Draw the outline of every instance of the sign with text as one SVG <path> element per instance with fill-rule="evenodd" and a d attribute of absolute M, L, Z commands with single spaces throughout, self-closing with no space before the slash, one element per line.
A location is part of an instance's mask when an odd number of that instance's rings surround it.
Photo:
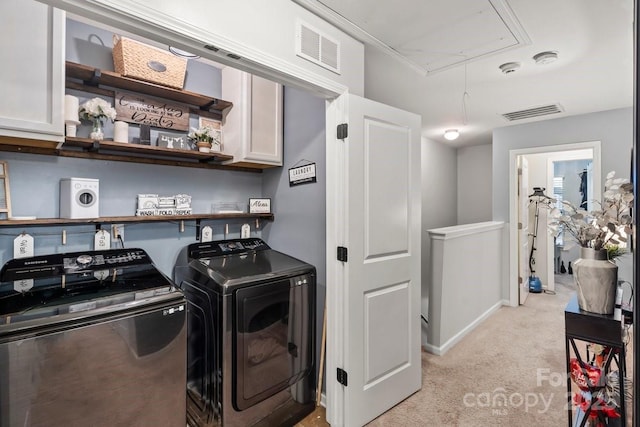
<path fill-rule="evenodd" d="M 120 92 L 115 92 L 115 99 L 116 119 L 132 123 L 168 129 L 186 131 L 189 127 L 189 107 L 178 104 L 171 104 L 161 100 L 144 96 L 132 95 Z"/>
<path fill-rule="evenodd" d="M 289 185 L 292 186 L 303 184 L 312 183 L 316 182 L 316 163 L 311 163 L 306 165 L 296 167 L 288 169 L 289 175 Z"/>
<path fill-rule="evenodd" d="M 249 198 L 249 213 L 271 213 L 271 198 Z"/>

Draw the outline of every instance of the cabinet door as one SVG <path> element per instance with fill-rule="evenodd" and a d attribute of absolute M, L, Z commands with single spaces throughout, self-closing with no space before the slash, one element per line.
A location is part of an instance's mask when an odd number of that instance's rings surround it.
<path fill-rule="evenodd" d="M 232 68 L 227 67 L 222 70 L 222 98 L 229 101 L 233 102 L 234 106 L 226 115 L 223 125 L 223 136 L 224 152 L 234 156 L 233 160 L 228 163 L 251 167 L 269 167 L 282 165 L 283 99 L 283 90 L 282 85 L 267 80 Z"/>
<path fill-rule="evenodd" d="M 3 31 L 3 36 L 0 40 L 0 52 L 2 52 L 2 64 L 0 70 L 0 135 L 14 137 L 61 141 L 64 135 L 64 23 L 65 15 L 62 11 L 33 0 L 3 0 L 0 4 L 0 13 Z"/>
<path fill-rule="evenodd" d="M 283 90 L 281 85 L 253 75 L 251 81 L 251 119 L 249 143 L 245 152 L 245 159 L 277 165 L 282 165 L 282 94 Z"/>

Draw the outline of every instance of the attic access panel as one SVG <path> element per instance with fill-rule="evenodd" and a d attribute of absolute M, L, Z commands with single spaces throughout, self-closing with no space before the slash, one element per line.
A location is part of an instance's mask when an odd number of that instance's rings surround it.
<path fill-rule="evenodd" d="M 342 0 L 318 0 L 319 4 L 350 22 L 360 30 L 359 35 L 366 34 L 369 42 L 379 45 L 382 43 L 416 67 L 427 73 L 439 71 L 476 59 L 532 43 L 511 9 L 505 0 L 444 0 L 427 2 L 420 0 L 397 0 L 393 2 L 377 2 L 374 8 L 368 0 L 354 0 L 346 2 Z M 344 22 L 335 24 L 344 28 Z M 354 33 L 353 28 L 344 30 Z"/>

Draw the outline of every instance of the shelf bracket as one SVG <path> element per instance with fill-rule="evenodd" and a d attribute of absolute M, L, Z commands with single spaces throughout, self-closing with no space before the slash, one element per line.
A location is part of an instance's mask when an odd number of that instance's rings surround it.
<path fill-rule="evenodd" d="M 214 99 L 209 102 L 205 104 L 200 106 L 199 109 L 203 111 L 209 111 L 211 107 L 212 107 L 217 104 L 217 101 Z"/>
<path fill-rule="evenodd" d="M 200 219 L 196 219 L 195 221 L 196 227 L 195 226 L 196 231 L 196 235 L 195 237 L 196 241 L 199 241 L 200 239 L 201 225 L 201 221 Z"/>
<path fill-rule="evenodd" d="M 97 87 L 99 86 L 99 82 L 101 78 L 101 70 L 97 68 L 96 67 L 93 71 L 92 77 L 88 80 L 83 80 L 84 84 L 90 86 Z"/>

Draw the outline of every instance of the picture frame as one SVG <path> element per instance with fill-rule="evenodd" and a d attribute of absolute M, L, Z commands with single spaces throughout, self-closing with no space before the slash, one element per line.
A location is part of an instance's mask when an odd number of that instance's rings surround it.
<path fill-rule="evenodd" d="M 4 161 L 0 161 L 0 215 L 4 214 L 7 219 L 11 217 L 11 204 L 9 183 L 8 170 L 8 162 Z"/>
<path fill-rule="evenodd" d="M 271 198 L 249 198 L 249 213 L 271 213 Z"/>
<path fill-rule="evenodd" d="M 199 127 L 201 128 L 207 126 L 214 130 L 213 135 L 212 146 L 210 150 L 212 152 L 223 152 L 223 142 L 222 125 L 221 121 L 209 118 L 199 117 Z"/>

